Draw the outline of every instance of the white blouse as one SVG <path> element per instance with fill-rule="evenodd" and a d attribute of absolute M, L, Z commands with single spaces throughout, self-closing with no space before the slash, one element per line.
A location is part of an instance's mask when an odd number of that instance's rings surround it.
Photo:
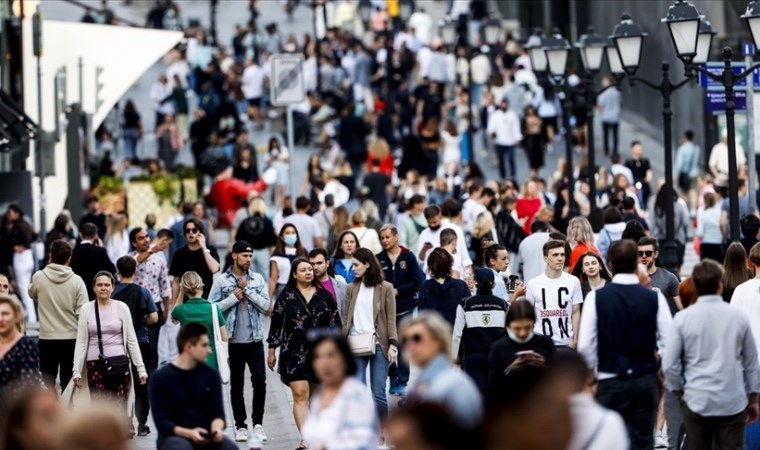
<path fill-rule="evenodd" d="M 364 283 L 360 283 L 353 315 L 353 320 L 349 335 L 353 336 L 371 333 L 375 333 L 373 300 L 375 287 L 366 287 Z"/>

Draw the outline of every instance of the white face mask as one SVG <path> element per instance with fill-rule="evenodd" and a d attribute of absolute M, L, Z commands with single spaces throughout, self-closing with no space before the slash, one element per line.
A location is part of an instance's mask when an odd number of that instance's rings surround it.
<path fill-rule="evenodd" d="M 518 343 L 523 344 L 524 344 L 531 340 L 534 335 L 534 333 L 532 330 L 529 334 L 524 340 L 519 339 L 513 331 L 509 329 L 507 329 L 507 331 L 509 338 Z"/>

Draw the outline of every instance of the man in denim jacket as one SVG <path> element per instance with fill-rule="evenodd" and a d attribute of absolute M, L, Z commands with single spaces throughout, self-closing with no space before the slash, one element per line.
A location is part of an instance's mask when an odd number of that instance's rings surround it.
<path fill-rule="evenodd" d="M 252 375 L 253 398 L 252 415 L 253 432 L 263 441 L 267 440 L 262 426 L 265 403 L 266 389 L 265 355 L 264 356 L 262 321 L 270 306 L 267 290 L 267 284 L 261 275 L 250 270 L 253 252 L 251 244 L 245 241 L 237 241 L 232 248 L 233 265 L 223 274 L 216 278 L 211 289 L 208 301 L 219 305 L 226 318 L 229 337 L 229 361 L 231 373 L 230 384 L 233 413 L 236 431 L 235 435 L 236 441 L 248 441 L 248 432 L 243 392 L 245 368 L 247 364 Z"/>

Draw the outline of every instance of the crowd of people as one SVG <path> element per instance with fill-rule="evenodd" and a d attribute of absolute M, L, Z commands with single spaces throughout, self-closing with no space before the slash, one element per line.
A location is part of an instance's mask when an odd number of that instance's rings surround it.
<path fill-rule="evenodd" d="M 333 21 L 322 39 L 282 35 L 276 24 L 239 26 L 229 46 L 211 40 L 203 28 L 182 25 L 177 3 L 161 2 L 148 14 L 149 27 L 186 30 L 188 42 L 166 55 L 167 70 L 150 90 L 155 116 L 143 119 L 131 99 L 113 111 L 98 131 L 97 174 L 123 178 L 178 170 L 177 155 L 188 148 L 207 188 L 201 201 L 180 201 L 176 215 L 159 225 L 155 215 L 131 219 L 125 211 L 104 211 L 97 195 L 85 199 L 86 213 L 77 222 L 63 210 L 45 242 L 39 242 L 22 206 L 10 205 L 0 225 L 0 406 L 4 419 L 0 449 L 65 449 L 86 439 L 120 449 L 131 436 L 156 436 L 158 449 L 233 449 L 236 441 L 265 442 L 267 370 L 275 370 L 291 392 L 300 448 L 363 448 L 646 449 L 757 448 L 758 419 L 760 310 L 754 306 L 760 284 L 760 220 L 748 201 L 746 158 L 740 160 L 741 241 L 729 241 L 726 135 L 712 150 L 703 174 L 701 150 L 687 130 L 675 155 L 678 196 L 662 186 L 641 141 L 632 141 L 628 158 L 618 150 L 621 94 L 613 85 L 598 98 L 606 159 L 599 167 L 588 167 L 582 99 L 573 98 L 572 121 L 563 116 L 562 93 L 533 73 L 524 47 L 509 33 L 498 46 L 475 46 L 469 71 L 464 46 L 447 47 L 434 33 L 434 22 L 422 1 L 404 23 L 396 0 L 374 1 L 366 43 L 354 0 L 334 1 Z M 313 148 L 297 196 L 288 196 L 288 169 L 299 149 L 287 148 L 274 132 L 280 111 L 270 103 L 271 56 L 283 52 L 303 54 L 307 100 L 295 107 L 296 143 Z M 448 4 L 451 18 L 469 14 L 474 24 L 487 17 L 487 1 L 455 0 Z M 560 158 L 554 172 L 544 166 L 569 132 L 581 160 L 573 167 Z M 671 202 L 675 213 L 676 265 L 665 268 L 666 210 Z M 158 158 L 148 160 L 143 149 L 147 122 L 152 122 Z M 688 277 L 680 278 L 688 244 L 701 258 Z M 251 373 L 251 404 L 246 403 L 245 368 Z M 25 324 L 39 327 L 38 342 L 25 335 Z M 517 151 L 525 151 L 528 171 L 517 167 Z M 108 414 L 92 415 L 101 401 L 109 404 Z M 228 389 L 232 416 L 225 415 L 224 391 Z M 268 136 L 262 149 L 253 144 L 258 135 Z M 595 209 L 589 200 L 592 182 L 596 189 Z"/>

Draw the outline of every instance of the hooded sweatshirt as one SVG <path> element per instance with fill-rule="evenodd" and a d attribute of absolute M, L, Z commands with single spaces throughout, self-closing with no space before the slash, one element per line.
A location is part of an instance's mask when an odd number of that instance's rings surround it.
<path fill-rule="evenodd" d="M 453 327 L 456 317 L 457 308 L 461 300 L 471 296 L 471 292 L 464 281 L 447 277 L 442 284 L 434 279 L 425 280 L 420 287 L 419 294 L 419 307 L 423 310 L 433 310 L 439 312 Z"/>
<path fill-rule="evenodd" d="M 38 302 L 40 321 L 39 338 L 49 340 L 75 340 L 77 336 L 78 318 L 82 306 L 88 302 L 87 290 L 84 282 L 69 266 L 51 263 L 42 270 L 36 272 L 32 278 L 32 282 L 28 290 L 30 296 Z"/>

